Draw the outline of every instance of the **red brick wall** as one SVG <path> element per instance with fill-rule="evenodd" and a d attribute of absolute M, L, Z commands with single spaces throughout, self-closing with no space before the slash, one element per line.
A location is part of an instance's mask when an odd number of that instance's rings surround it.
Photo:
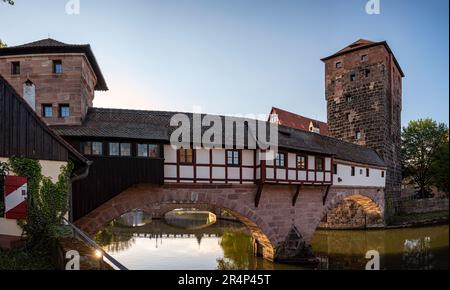
<path fill-rule="evenodd" d="M 94 98 L 94 89 L 97 79 L 84 55 L 80 54 L 55 54 L 51 55 L 37 55 L 0 57 L 0 73 L 15 89 L 22 97 L 23 91 L 23 83 L 29 79 L 33 82 L 36 88 L 36 112 L 42 117 L 42 104 L 53 104 L 53 117 L 44 119 L 47 123 L 52 125 L 63 124 L 81 124 L 86 114 L 88 106 L 91 106 Z M 70 118 L 59 118 L 59 104 L 69 104 L 71 113 Z M 63 65 L 63 73 L 59 75 L 53 73 L 53 60 L 61 60 Z M 20 61 L 20 75 L 11 75 L 11 62 Z"/>

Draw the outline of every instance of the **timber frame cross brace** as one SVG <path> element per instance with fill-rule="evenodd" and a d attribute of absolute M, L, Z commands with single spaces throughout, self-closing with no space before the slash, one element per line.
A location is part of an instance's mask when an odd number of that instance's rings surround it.
<path fill-rule="evenodd" d="M 323 205 L 325 206 L 329 192 L 331 188 L 331 185 L 328 185 L 326 188 L 325 195 L 324 193 L 323 200 Z"/>
<path fill-rule="evenodd" d="M 260 182 L 259 184 L 258 182 L 258 187 L 257 192 L 255 198 L 255 207 L 258 208 L 260 201 L 263 190 L 264 184 L 264 182 Z"/>
<path fill-rule="evenodd" d="M 296 190 L 296 192 L 293 197 L 292 202 L 292 206 L 295 207 L 299 196 L 300 192 L 302 188 L 302 185 L 297 185 Z"/>

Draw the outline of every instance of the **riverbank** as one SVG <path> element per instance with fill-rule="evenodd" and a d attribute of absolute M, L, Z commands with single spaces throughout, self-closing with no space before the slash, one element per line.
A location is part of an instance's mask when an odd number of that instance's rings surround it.
<path fill-rule="evenodd" d="M 404 214 L 395 216 L 391 219 L 389 224 L 385 229 L 405 228 L 410 227 L 420 227 L 436 225 L 445 224 L 449 224 L 449 210 L 445 211 L 438 211 L 434 212 L 420 213 Z"/>

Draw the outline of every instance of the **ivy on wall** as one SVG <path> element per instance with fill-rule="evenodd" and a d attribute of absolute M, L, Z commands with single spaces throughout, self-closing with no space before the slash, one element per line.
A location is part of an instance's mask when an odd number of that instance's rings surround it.
<path fill-rule="evenodd" d="M 42 169 L 38 160 L 14 157 L 9 159 L 10 170 L 19 176 L 27 177 L 28 181 L 28 196 L 27 200 L 28 206 L 27 220 L 19 223 L 27 237 L 27 245 L 33 248 L 37 247 L 48 246 L 65 233 L 62 224 L 62 219 L 68 211 L 69 206 L 68 199 L 70 181 L 70 177 L 73 167 L 72 163 L 61 167 L 61 172 L 55 184 L 51 179 L 42 175 Z"/>
<path fill-rule="evenodd" d="M 4 180 L 5 176 L 9 173 L 9 167 L 8 163 L 2 162 L 0 162 L 0 217 L 3 217 L 4 215 L 5 206 L 4 201 Z"/>

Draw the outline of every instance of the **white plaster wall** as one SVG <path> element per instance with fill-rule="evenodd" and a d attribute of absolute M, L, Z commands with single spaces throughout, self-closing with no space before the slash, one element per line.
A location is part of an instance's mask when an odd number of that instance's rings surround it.
<path fill-rule="evenodd" d="M 254 178 L 254 170 L 251 168 L 243 168 L 242 175 L 243 173 L 243 179 L 253 180 Z"/>
<path fill-rule="evenodd" d="M 277 179 L 284 180 L 286 179 L 286 171 L 287 170 L 278 168 L 277 171 Z"/>
<path fill-rule="evenodd" d="M 337 164 L 337 174 L 334 175 L 333 178 L 334 185 L 351 186 L 356 186 L 379 187 L 385 187 L 386 183 L 386 179 L 382 177 L 383 170 L 379 169 L 370 168 L 370 177 L 366 177 L 366 168 L 364 167 L 355 166 L 355 176 L 351 176 L 351 165 L 341 164 Z M 363 170 L 362 174 L 360 174 L 360 170 Z M 339 178 L 343 179 L 339 182 Z"/>
<path fill-rule="evenodd" d="M 197 178 L 204 178 L 209 179 L 210 177 L 210 171 L 209 167 L 199 166 L 197 168 Z"/>
<path fill-rule="evenodd" d="M 213 164 L 224 165 L 225 165 L 225 150 L 221 149 L 216 149 L 218 150 L 213 150 L 212 154 L 213 156 Z"/>
<path fill-rule="evenodd" d="M 303 181 L 307 179 L 307 172 L 305 171 L 298 171 L 298 179 Z"/>
<path fill-rule="evenodd" d="M 298 167 L 296 165 L 296 154 L 292 153 L 288 153 L 288 167 L 290 168 L 294 168 Z"/>
<path fill-rule="evenodd" d="M 210 151 L 205 149 L 198 149 L 200 150 L 196 150 L 196 160 L 198 164 L 209 164 L 210 162 L 209 158 L 210 156 Z"/>
<path fill-rule="evenodd" d="M 225 179 L 225 168 L 221 167 L 213 167 L 213 179 Z"/>
<path fill-rule="evenodd" d="M 193 166 L 180 166 L 180 178 L 187 178 L 191 179 L 194 178 L 194 170 Z"/>
<path fill-rule="evenodd" d="M 165 177 L 170 178 L 175 178 L 178 176 L 176 176 L 177 174 L 176 165 L 165 165 L 164 167 L 164 171 Z"/>
<path fill-rule="evenodd" d="M 245 166 L 253 166 L 254 164 L 254 155 L 253 150 L 243 150 L 242 153 L 242 165 Z"/>
<path fill-rule="evenodd" d="M 331 162 L 331 158 L 325 158 L 325 171 L 331 171 L 331 166 L 332 168 Z"/>
<path fill-rule="evenodd" d="M 228 170 L 228 179 L 240 179 L 240 170 L 239 168 L 229 167 Z"/>
<path fill-rule="evenodd" d="M 165 163 L 176 163 L 177 161 L 177 151 L 169 145 L 164 145 L 164 153 Z"/>
<path fill-rule="evenodd" d="M 315 157 L 313 156 L 308 156 L 308 169 L 310 170 L 314 170 L 315 168 Z"/>
<path fill-rule="evenodd" d="M 288 175 L 288 179 L 291 180 L 296 180 L 297 175 L 295 170 L 289 170 Z"/>
<path fill-rule="evenodd" d="M 13 220 L 5 219 L 0 217 L 0 235 L 11 236 L 17 237 L 22 235 L 22 230 L 17 224 L 17 220 Z"/>

